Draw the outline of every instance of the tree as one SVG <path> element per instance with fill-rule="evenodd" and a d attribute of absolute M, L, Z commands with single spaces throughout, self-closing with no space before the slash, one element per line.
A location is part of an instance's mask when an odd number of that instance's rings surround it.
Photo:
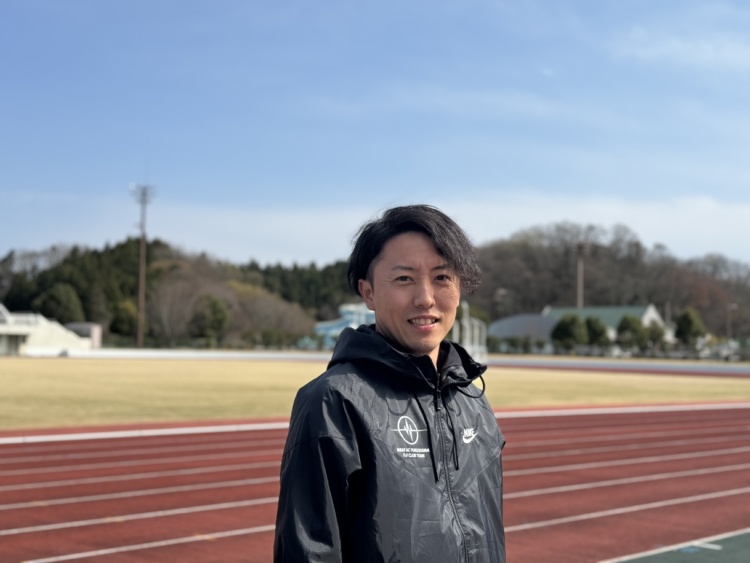
<path fill-rule="evenodd" d="M 688 346 L 694 346 L 697 339 L 706 335 L 706 330 L 700 315 L 696 310 L 691 307 L 686 307 L 679 315 L 676 320 L 675 336 L 679 341 Z"/>
<path fill-rule="evenodd" d="M 199 291 L 203 289 L 192 274 L 175 269 L 167 274 L 156 284 L 149 288 L 148 299 L 149 303 L 148 312 L 148 319 L 150 330 L 157 339 L 172 345 L 188 335 L 188 327 Z"/>
<path fill-rule="evenodd" d="M 553 343 L 558 347 L 560 347 L 567 351 L 571 351 L 576 345 L 587 344 L 587 334 L 585 325 L 578 315 L 572 314 L 567 314 L 560 319 L 553 329 L 551 336 Z"/>
<path fill-rule="evenodd" d="M 637 348 L 642 351 L 647 348 L 647 334 L 640 319 L 630 315 L 624 315 L 618 324 L 617 329 L 617 341 L 623 348 L 632 350 L 633 348 Z"/>
<path fill-rule="evenodd" d="M 11 311 L 28 311 L 32 309 L 32 301 L 39 295 L 37 279 L 24 273 L 15 273 L 11 280 L 10 288 L 4 298 L 4 305 Z"/>
<path fill-rule="evenodd" d="M 631 230 L 621 225 L 608 229 L 564 223 L 532 228 L 517 232 L 507 239 L 494 241 L 478 248 L 477 252 L 483 276 L 483 283 L 474 294 L 466 297 L 472 305 L 490 313 L 492 320 L 512 315 L 541 311 L 546 306 L 571 306 L 576 294 L 576 249 L 578 241 L 586 244 L 585 271 L 585 301 L 587 305 L 613 306 L 653 304 L 665 313 L 669 310 L 678 311 L 689 304 L 699 312 L 707 330 L 713 333 L 723 333 L 726 325 L 726 302 L 739 304 L 738 315 L 733 319 L 738 335 L 750 333 L 750 266 L 716 255 L 684 261 L 675 258 L 661 243 L 647 249 Z"/>
<path fill-rule="evenodd" d="M 0 260 L 0 301 L 1 303 L 11 285 L 13 276 L 14 256 L 14 251 L 10 251 L 7 255 Z"/>
<path fill-rule="evenodd" d="M 230 282 L 229 287 L 232 291 L 235 300 L 232 304 L 233 308 L 229 337 L 239 337 L 246 345 L 280 347 L 294 345 L 300 337 L 311 334 L 313 329 L 313 320 L 299 305 L 286 302 L 280 296 L 271 293 L 264 288 L 236 282 Z"/>
<path fill-rule="evenodd" d="M 85 318 L 81 301 L 76 291 L 71 285 L 64 283 L 57 283 L 48 290 L 44 292 L 32 302 L 32 309 L 40 313 L 46 317 L 54 319 L 63 324 L 74 322 L 84 322 Z"/>
<path fill-rule="evenodd" d="M 656 350 L 661 348 L 663 344 L 664 340 L 665 332 L 664 328 L 655 321 L 652 321 L 647 328 L 647 339 L 653 349 Z"/>
<path fill-rule="evenodd" d="M 125 336 L 130 336 L 134 337 L 136 335 L 137 317 L 137 306 L 134 299 L 124 299 L 116 304 L 113 318 L 110 327 L 111 332 Z"/>
<path fill-rule="evenodd" d="M 247 279 L 243 281 L 262 286 L 270 292 L 278 295 L 286 301 L 299 304 L 306 312 L 319 320 L 328 320 L 338 317 L 338 306 L 352 298 L 346 274 L 347 262 L 339 261 L 319 269 L 314 262 L 305 267 L 294 264 L 291 269 L 278 264 L 261 268 L 256 262 L 252 261 L 239 269 Z"/>
<path fill-rule="evenodd" d="M 586 318 L 585 322 L 588 338 L 588 343 L 593 346 L 605 347 L 609 346 L 611 342 L 607 332 L 607 328 L 598 317 L 590 317 L 592 316 Z"/>
<path fill-rule="evenodd" d="M 192 336 L 203 338 L 207 339 L 212 346 L 221 341 L 229 325 L 230 317 L 230 312 L 226 303 L 212 295 L 204 295 L 197 301 L 192 319 L 191 319 L 189 328 Z"/>

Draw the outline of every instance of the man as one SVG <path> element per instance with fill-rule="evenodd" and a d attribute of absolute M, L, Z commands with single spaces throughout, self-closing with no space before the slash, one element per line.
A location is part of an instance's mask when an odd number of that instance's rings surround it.
<path fill-rule="evenodd" d="M 343 330 L 326 372 L 301 388 L 295 400 L 282 462 L 274 555 L 275 563 L 328 562 L 365 563 L 505 563 L 505 545 L 502 518 L 502 484 L 501 451 L 505 443 L 483 391 L 472 385 L 487 367 L 476 363 L 462 347 L 444 340 L 453 325 L 462 292 L 475 290 L 481 276 L 472 244 L 458 225 L 435 207 L 418 205 L 392 208 L 360 230 L 348 264 L 349 284 L 375 314 L 376 325 Z"/>

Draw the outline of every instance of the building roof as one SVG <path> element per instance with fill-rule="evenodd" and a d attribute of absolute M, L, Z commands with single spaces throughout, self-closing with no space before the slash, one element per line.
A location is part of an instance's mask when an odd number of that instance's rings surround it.
<path fill-rule="evenodd" d="M 595 317 L 601 320 L 601 322 L 607 326 L 616 327 L 624 316 L 629 315 L 637 318 L 641 320 L 652 305 L 642 305 L 638 306 L 613 306 L 575 307 L 545 307 L 541 315 L 557 320 L 568 314 L 574 314 L 583 320 L 589 317 Z"/>
<path fill-rule="evenodd" d="M 497 320 L 490 324 L 488 330 L 488 335 L 498 338 L 523 337 L 527 336 L 533 340 L 547 340 L 551 331 L 558 320 L 538 314 L 518 314 Z"/>
<path fill-rule="evenodd" d="M 27 314 L 13 314 L 0 302 L 0 334 L 4 335 L 21 336 L 28 336 L 33 330 L 36 323 L 33 322 L 33 315 Z"/>

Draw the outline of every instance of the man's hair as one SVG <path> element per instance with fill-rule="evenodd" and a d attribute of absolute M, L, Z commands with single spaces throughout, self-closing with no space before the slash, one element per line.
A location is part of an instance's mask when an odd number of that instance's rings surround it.
<path fill-rule="evenodd" d="M 393 237 L 409 232 L 422 233 L 430 239 L 439 255 L 445 259 L 447 264 L 458 276 L 462 293 L 470 293 L 478 287 L 481 277 L 474 246 L 464 231 L 449 217 L 437 208 L 427 205 L 408 205 L 388 209 L 378 218 L 363 225 L 355 237 L 355 243 L 349 259 L 347 273 L 349 285 L 359 295 L 359 279 L 371 279 L 371 269 L 386 243 Z"/>

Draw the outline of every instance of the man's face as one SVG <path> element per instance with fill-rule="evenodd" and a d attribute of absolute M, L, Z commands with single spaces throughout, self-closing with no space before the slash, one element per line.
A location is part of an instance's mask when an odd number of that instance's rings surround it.
<path fill-rule="evenodd" d="M 376 329 L 404 351 L 417 355 L 429 355 L 437 366 L 439 345 L 453 326 L 460 299 L 460 283 L 455 274 L 437 252 L 431 240 L 422 233 L 408 232 L 394 237 L 386 243 L 371 269 L 371 280 L 359 280 L 359 290 L 368 308 L 376 313 Z"/>

